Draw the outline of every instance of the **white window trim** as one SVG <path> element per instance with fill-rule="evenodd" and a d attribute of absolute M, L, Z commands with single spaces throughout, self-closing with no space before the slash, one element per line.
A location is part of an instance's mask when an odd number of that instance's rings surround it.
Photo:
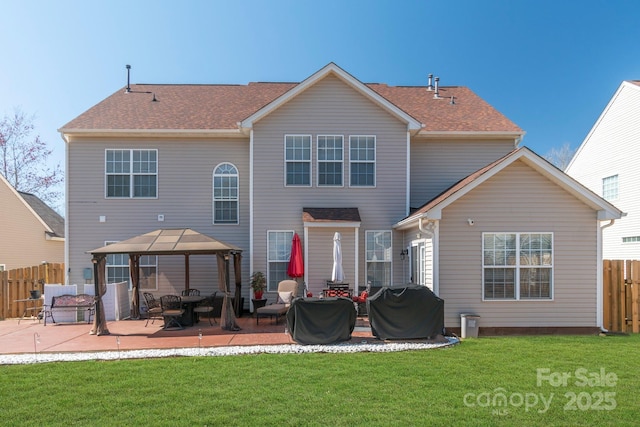
<path fill-rule="evenodd" d="M 110 200 L 127 200 L 131 199 L 142 200 L 154 200 L 159 198 L 159 162 L 158 149 L 136 148 L 107 148 L 104 152 L 104 198 Z M 130 151 L 130 172 L 126 174 L 124 173 L 107 173 L 107 151 Z M 156 151 L 156 173 L 133 173 L 133 151 Z M 155 175 L 156 179 L 156 196 L 152 197 L 134 197 L 134 181 L 133 177 L 137 175 L 138 176 L 148 175 L 147 176 Z M 131 177 L 129 184 L 130 189 L 128 197 L 124 197 L 108 196 L 108 179 L 106 178 L 110 175 L 127 175 Z"/>
<path fill-rule="evenodd" d="M 283 178 L 283 182 L 285 187 L 295 187 L 300 188 L 311 187 L 313 184 L 312 180 L 313 174 L 313 167 L 312 169 L 313 161 L 313 138 L 311 134 L 285 134 L 283 141 L 284 174 Z M 287 137 L 309 137 L 309 150 L 310 156 L 309 161 L 287 160 Z M 303 162 L 308 162 L 309 166 L 309 184 L 287 184 L 287 163 L 301 163 Z"/>
<path fill-rule="evenodd" d="M 390 280 L 392 282 L 387 285 L 389 286 L 393 286 L 393 282 L 394 274 L 393 276 L 394 264 L 394 254 L 393 231 L 391 230 L 381 229 L 379 230 L 365 230 L 364 253 L 365 269 L 364 271 L 367 276 L 367 265 L 369 262 L 374 263 L 388 263 L 390 266 Z M 369 233 L 390 233 L 390 260 L 369 260 L 367 252 L 368 237 Z"/>
<path fill-rule="evenodd" d="M 361 188 L 365 189 L 376 188 L 377 184 L 377 135 L 349 135 L 349 185 L 350 188 Z M 353 161 L 351 158 L 351 139 L 360 137 L 368 138 L 370 137 L 374 139 L 374 161 Z M 374 181 L 373 185 L 353 185 L 351 178 L 352 165 L 355 163 L 372 163 L 374 166 Z"/>
<path fill-rule="evenodd" d="M 620 190 L 619 185 L 619 174 L 616 174 L 605 177 L 602 178 L 602 198 L 608 201 L 614 201 L 619 199 Z M 605 192 L 605 180 L 613 180 L 615 177 L 615 197 L 607 197 L 607 195 Z"/>
<path fill-rule="evenodd" d="M 228 226 L 226 225 L 234 226 L 240 224 L 240 176 L 238 168 L 234 164 L 230 162 L 222 162 L 214 167 L 212 177 L 212 184 L 213 189 L 212 200 L 212 224 L 219 226 Z M 233 167 L 236 171 L 235 175 L 237 179 L 236 186 L 237 184 L 236 193 L 237 195 L 235 199 L 223 199 L 215 200 L 215 184 L 216 170 L 223 165 L 229 165 Z M 215 211 L 215 205 L 216 201 L 236 201 L 236 223 L 226 222 L 216 222 Z"/>
<path fill-rule="evenodd" d="M 344 135 L 336 134 L 318 134 L 316 137 L 316 186 L 323 188 L 328 187 L 337 188 L 341 188 L 345 186 L 345 177 L 344 173 L 345 169 L 344 165 L 345 161 L 345 152 Z M 342 183 L 337 185 L 333 184 L 320 184 L 320 163 L 339 163 L 335 160 L 320 160 L 320 148 L 319 139 L 322 137 L 337 137 L 341 138 L 342 142 L 342 160 L 338 161 L 341 165 L 341 169 Z"/>
<path fill-rule="evenodd" d="M 526 302 L 550 302 L 554 301 L 555 287 L 555 237 L 553 232 L 546 231 L 542 232 L 530 231 L 532 232 L 482 232 L 481 267 L 481 296 L 483 302 L 517 302 L 521 301 Z M 487 234 L 515 234 L 517 239 L 516 254 L 516 263 L 513 267 L 515 270 L 515 297 L 502 299 L 494 298 L 485 298 L 484 287 L 484 273 L 485 269 L 484 258 L 484 236 Z M 525 234 L 547 234 L 551 235 L 552 242 L 551 249 L 551 266 L 538 266 L 551 269 L 550 282 L 550 294 L 549 298 L 520 298 L 520 268 L 526 268 L 526 266 L 521 266 L 519 257 L 520 245 L 520 235 Z M 495 267 L 505 267 L 503 266 L 494 266 Z M 489 268 L 493 266 L 486 267 Z"/>
<path fill-rule="evenodd" d="M 273 290 L 268 288 L 271 270 L 271 263 L 276 262 L 281 263 L 288 262 L 288 260 L 272 259 L 270 257 L 270 244 L 269 235 L 272 233 L 290 233 L 292 240 L 295 230 L 267 230 L 266 239 L 266 267 L 267 287 L 266 292 L 276 292 L 277 289 Z"/>
<path fill-rule="evenodd" d="M 139 268 L 146 267 L 156 267 L 155 282 L 155 288 L 144 288 L 144 291 L 158 291 L 158 256 L 154 256 L 155 260 L 155 265 L 145 264 L 140 264 Z M 128 271 L 127 281 L 128 283 L 128 289 L 131 290 L 132 288 L 130 267 L 128 262 L 127 265 L 105 265 L 105 280 L 109 281 L 107 275 L 107 267 L 120 267 L 118 268 L 126 267 Z M 119 242 L 117 241 L 105 241 L 104 246 L 105 246 Z M 121 255 L 119 254 L 106 254 L 109 255 Z M 126 259 L 129 259 L 128 254 Z"/>

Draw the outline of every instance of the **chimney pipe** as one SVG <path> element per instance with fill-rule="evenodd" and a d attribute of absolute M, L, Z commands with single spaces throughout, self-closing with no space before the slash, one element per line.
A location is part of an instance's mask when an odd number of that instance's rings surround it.
<path fill-rule="evenodd" d="M 439 77 L 435 77 L 435 91 L 434 98 L 436 99 L 440 98 L 439 93 Z"/>
<path fill-rule="evenodd" d="M 130 83 L 130 72 L 131 66 L 127 64 L 126 66 L 127 72 L 127 84 L 126 91 L 124 92 L 128 93 L 131 92 Z"/>
<path fill-rule="evenodd" d="M 428 74 L 428 84 L 427 89 L 428 91 L 432 91 L 433 89 L 432 78 L 433 80 L 433 74 Z"/>

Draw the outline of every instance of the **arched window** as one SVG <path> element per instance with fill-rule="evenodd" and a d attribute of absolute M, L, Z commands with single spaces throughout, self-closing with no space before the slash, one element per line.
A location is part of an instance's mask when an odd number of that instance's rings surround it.
<path fill-rule="evenodd" d="M 213 176 L 213 224 L 238 224 L 239 210 L 239 200 L 238 193 L 239 181 L 238 172 L 235 166 L 229 163 L 222 163 L 215 168 Z"/>

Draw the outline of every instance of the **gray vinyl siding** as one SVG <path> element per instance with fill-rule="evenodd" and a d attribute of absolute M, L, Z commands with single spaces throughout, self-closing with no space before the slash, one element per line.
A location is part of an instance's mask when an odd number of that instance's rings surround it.
<path fill-rule="evenodd" d="M 91 267 L 91 258 L 87 251 L 103 246 L 106 241 L 119 241 L 161 228 L 190 228 L 215 238 L 235 245 L 248 251 L 249 245 L 249 140 L 186 140 L 174 139 L 154 140 L 148 139 L 122 140 L 92 139 L 81 141 L 73 141 L 69 147 L 69 158 L 67 171 L 68 195 L 67 219 L 69 226 L 69 283 L 84 283 L 82 269 Z M 158 149 L 158 199 L 105 199 L 105 149 Z M 212 198 L 213 170 L 221 162 L 232 162 L 239 171 L 240 225 L 213 225 Z M 158 294 L 179 292 L 184 289 L 185 269 L 185 258 L 181 256 L 158 256 Z M 212 292 L 217 289 L 216 261 L 213 255 L 192 255 L 190 259 L 190 287 Z M 249 265 L 246 257 L 243 263 L 243 283 L 249 276 Z M 243 294 L 248 301 L 248 286 L 243 286 Z M 161 223 L 157 218 L 160 213 L 166 219 Z M 106 222 L 102 223 L 98 220 L 100 216 L 106 216 Z"/>
<path fill-rule="evenodd" d="M 362 220 L 359 235 L 359 280 L 365 280 L 364 243 L 366 230 L 391 230 L 391 225 L 405 216 L 407 137 L 406 124 L 402 123 L 335 77 L 330 75 L 254 125 L 254 199 L 255 203 L 254 222 L 254 270 L 266 270 L 266 238 L 268 230 L 296 230 L 303 240 L 302 207 L 358 207 Z M 285 134 L 312 134 L 312 187 L 284 187 L 284 138 Z M 317 134 L 344 135 L 344 187 L 317 187 L 316 170 Z M 376 135 L 376 186 L 371 188 L 349 188 L 349 135 Z M 343 235 L 342 246 L 353 245 L 353 229 L 337 227 L 329 232 L 319 231 L 310 233 L 310 240 L 316 236 L 321 240 L 308 242 L 313 251 L 307 262 L 310 288 L 315 289 L 322 285 L 331 275 L 331 264 L 327 264 L 326 255 L 331 256 L 333 232 L 340 231 Z M 354 272 L 349 270 L 355 261 L 346 259 L 343 264 L 349 279 Z M 319 255 L 314 251 L 324 251 L 324 255 Z M 343 251 L 344 256 L 351 256 L 347 251 Z"/>
<path fill-rule="evenodd" d="M 411 189 L 410 202 L 412 207 L 419 207 L 465 177 L 509 153 L 514 149 L 514 139 L 496 140 L 473 140 L 465 139 L 430 140 L 416 139 L 411 142 L 411 157 L 410 168 Z"/>
<path fill-rule="evenodd" d="M 440 279 L 439 294 L 445 301 L 445 324 L 450 327 L 460 327 L 460 313 L 472 312 L 481 315 L 480 326 L 505 327 L 542 327 L 546 326 L 567 327 L 595 327 L 597 323 L 597 224 L 595 212 L 524 164 L 518 161 L 448 207 L 444 209 L 440 227 Z M 552 232 L 554 245 L 553 300 L 525 301 L 482 301 L 482 232 Z M 475 220 L 473 227 L 468 225 L 467 218 Z"/>

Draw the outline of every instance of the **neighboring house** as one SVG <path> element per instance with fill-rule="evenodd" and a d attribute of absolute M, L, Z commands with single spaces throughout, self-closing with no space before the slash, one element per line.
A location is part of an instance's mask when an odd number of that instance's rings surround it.
<path fill-rule="evenodd" d="M 563 328 L 599 326 L 601 305 L 600 242 L 600 221 L 620 217 L 620 212 L 526 148 L 517 148 L 525 132 L 465 87 L 449 86 L 394 87 L 381 84 L 364 84 L 331 62 L 300 83 L 251 83 L 247 85 L 132 85 L 113 94 L 59 129 L 67 144 L 67 178 L 68 262 L 71 283 L 83 281 L 82 270 L 91 266 L 89 250 L 160 228 L 191 228 L 243 249 L 243 283 L 254 270 L 267 273 L 269 298 L 273 300 L 278 281 L 285 278 L 293 234 L 298 233 L 302 239 L 307 287 L 316 294 L 331 277 L 333 236 L 340 231 L 345 282 L 356 288 L 404 285 L 411 281 L 431 288 L 445 300 L 446 327 L 460 327 L 460 313 L 471 311 L 482 316 L 482 327 L 542 327 Z M 141 287 L 161 294 L 182 290 L 185 278 L 183 257 L 146 258 Z M 190 287 L 215 291 L 216 271 L 214 259 L 191 257 Z M 109 282 L 128 278 L 127 257 L 109 256 L 107 272 Z"/>
<path fill-rule="evenodd" d="M 626 213 L 624 217 L 607 227 L 603 234 L 603 259 L 640 260 L 640 85 L 640 81 L 624 81 L 618 89 L 575 154 L 565 172 L 570 175 L 597 194 L 609 201 Z"/>
<path fill-rule="evenodd" d="M 60 263 L 64 262 L 64 219 L 35 195 L 18 191 L 0 174 L 0 225 L 0 270 L 7 270 L 38 265 L 43 262 Z"/>

